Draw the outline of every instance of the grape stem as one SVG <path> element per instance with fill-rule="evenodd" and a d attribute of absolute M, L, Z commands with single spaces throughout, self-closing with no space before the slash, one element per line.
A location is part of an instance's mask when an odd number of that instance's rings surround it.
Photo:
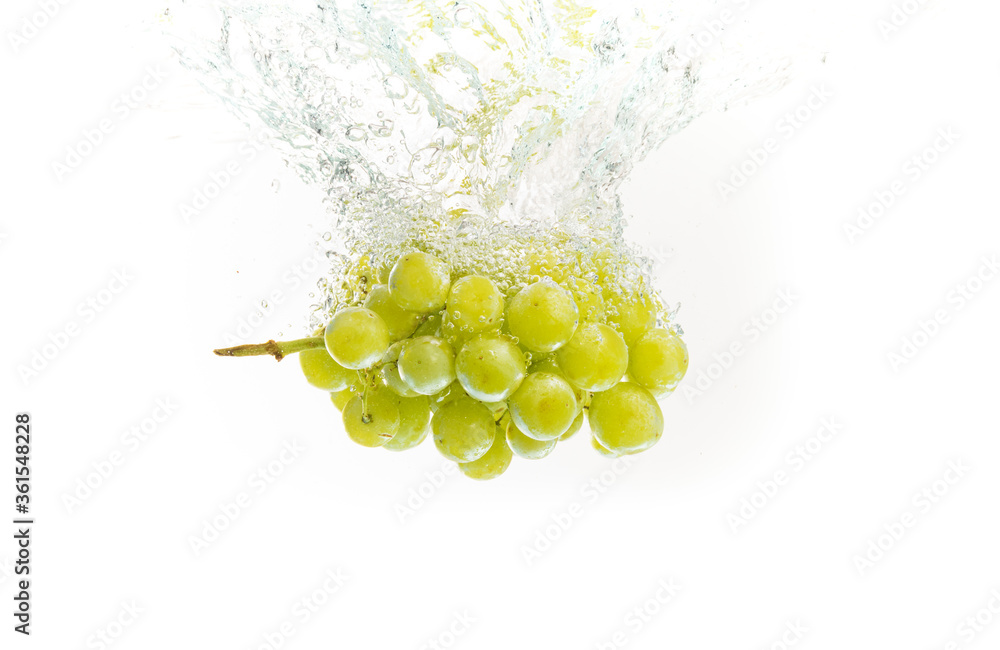
<path fill-rule="evenodd" d="M 307 350 L 316 349 L 325 347 L 325 341 L 323 337 L 310 337 L 284 342 L 277 342 L 271 339 L 265 343 L 240 345 L 233 347 L 213 350 L 217 356 L 236 357 L 270 355 L 274 356 L 277 361 L 281 361 L 285 356 Z"/>

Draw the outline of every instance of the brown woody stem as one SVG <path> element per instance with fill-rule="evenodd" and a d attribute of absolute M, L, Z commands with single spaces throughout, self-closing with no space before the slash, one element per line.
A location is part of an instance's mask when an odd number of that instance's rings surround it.
<path fill-rule="evenodd" d="M 265 343 L 240 345 L 233 347 L 214 350 L 214 354 L 220 356 L 235 357 L 272 355 L 278 362 L 287 355 L 313 349 L 326 347 L 324 337 L 310 337 L 284 342 L 277 342 L 271 339 Z"/>

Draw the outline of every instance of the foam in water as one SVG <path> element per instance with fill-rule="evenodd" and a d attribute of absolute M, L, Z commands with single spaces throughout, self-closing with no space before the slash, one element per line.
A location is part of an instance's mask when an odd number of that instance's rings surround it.
<path fill-rule="evenodd" d="M 380 269 L 406 250 L 418 248 L 445 258 L 459 275 L 472 272 L 488 275 L 507 293 L 542 275 L 569 284 L 578 296 L 595 291 L 649 291 L 651 262 L 626 241 L 619 188 L 635 164 L 702 112 L 725 107 L 778 87 L 787 77 L 787 61 L 750 62 L 727 51 L 724 42 L 710 48 L 690 46 L 700 16 L 718 12 L 724 3 L 700 2 L 696 13 L 669 2 L 651 3 L 655 10 L 628 2 L 403 0 L 272 4 L 216 0 L 194 6 L 180 1 L 169 8 L 170 33 L 185 65 L 250 127 L 264 129 L 273 145 L 305 181 L 323 186 L 341 241 L 334 242 L 332 281 L 320 282 L 325 299 L 314 316 L 319 323 L 340 305 L 357 303 Z"/>

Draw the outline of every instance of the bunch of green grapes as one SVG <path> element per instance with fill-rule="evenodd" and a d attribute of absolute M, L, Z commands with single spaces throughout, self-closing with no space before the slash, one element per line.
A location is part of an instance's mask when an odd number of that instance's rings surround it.
<path fill-rule="evenodd" d="M 353 273 L 359 280 L 361 304 L 339 308 L 321 332 L 325 346 L 300 352 L 301 367 L 309 383 L 330 393 L 331 401 L 341 410 L 346 434 L 358 444 L 400 451 L 416 447 L 430 434 L 438 451 L 473 479 L 493 479 L 506 471 L 514 455 L 527 459 L 541 459 L 589 422 L 592 446 L 609 458 L 644 451 L 661 439 L 664 423 L 658 400 L 673 391 L 688 369 L 688 351 L 677 329 L 657 325 L 662 310 L 655 296 L 641 288 L 624 293 L 597 269 L 588 280 L 548 258 L 538 255 L 530 269 L 533 281 L 504 294 L 490 278 L 477 275 L 454 276 L 448 264 L 431 254 L 414 250 L 399 257 L 391 267 L 376 271 L 365 262 Z"/>

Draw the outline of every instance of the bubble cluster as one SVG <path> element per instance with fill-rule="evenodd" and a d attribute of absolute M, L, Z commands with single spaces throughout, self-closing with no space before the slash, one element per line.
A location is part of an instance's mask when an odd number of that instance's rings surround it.
<path fill-rule="evenodd" d="M 702 112 L 740 102 L 782 84 L 787 61 L 765 61 L 755 68 L 714 48 L 689 46 L 700 30 L 705 1 L 685 16 L 675 2 L 510 0 L 503 3 L 468 3 L 449 0 L 292 2 L 275 4 L 252 0 L 214 0 L 192 4 L 176 0 L 170 10 L 173 37 L 181 59 L 224 104 L 252 127 L 268 133 L 270 142 L 304 180 L 323 186 L 338 239 L 331 244 L 348 264 L 334 264 L 329 277 L 339 278 L 364 255 L 381 265 L 416 247 L 435 254 L 460 272 L 489 276 L 504 290 L 532 281 L 526 258 L 543 252 L 563 262 L 577 256 L 602 255 L 609 263 L 575 273 L 585 281 L 595 273 L 612 274 L 626 291 L 640 282 L 652 286 L 651 262 L 624 238 L 625 224 L 618 189 L 635 164 Z M 324 321 L 338 305 L 350 303 L 339 282 L 325 283 L 316 321 Z"/>

